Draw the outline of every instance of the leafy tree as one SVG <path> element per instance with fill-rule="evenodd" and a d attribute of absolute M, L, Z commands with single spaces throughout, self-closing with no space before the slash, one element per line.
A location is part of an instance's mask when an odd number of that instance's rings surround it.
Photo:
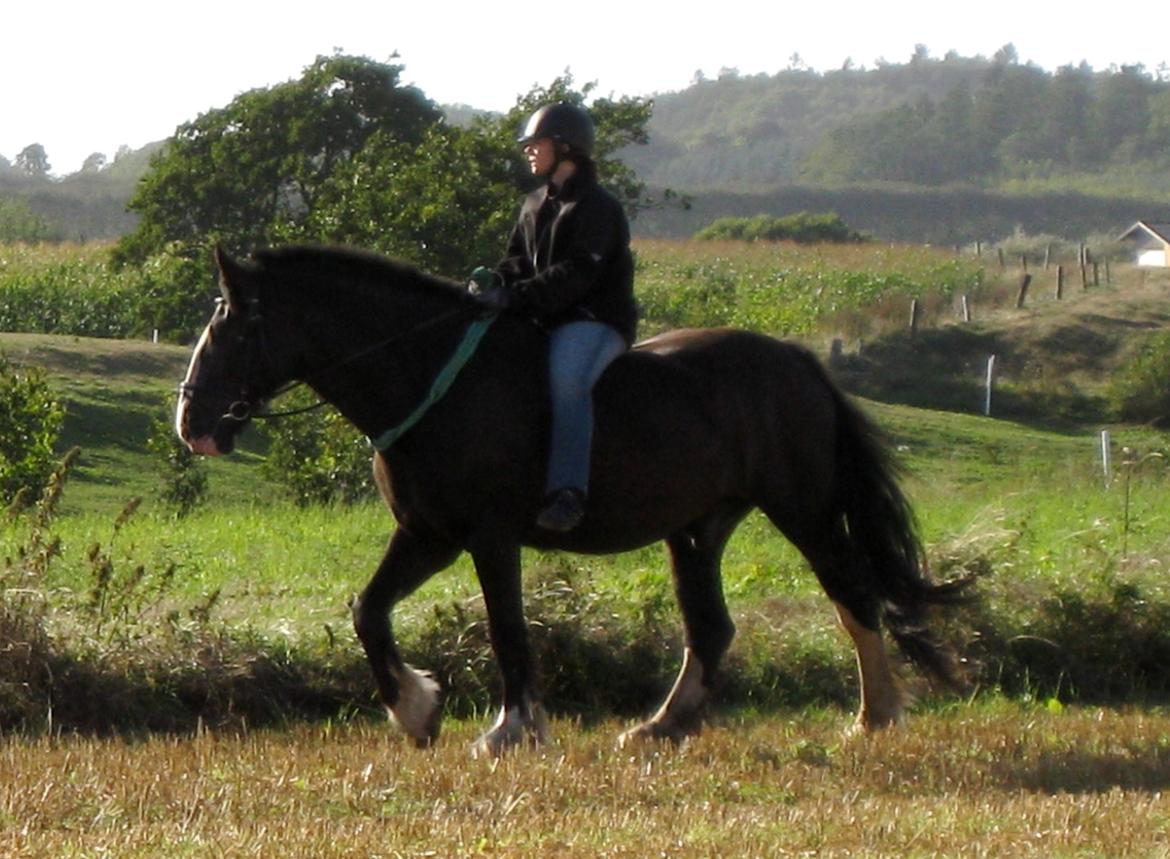
<path fill-rule="evenodd" d="M 94 152 L 87 156 L 81 167 L 81 173 L 98 173 L 104 168 L 107 162 L 106 156 L 102 153 L 98 152 Z"/>
<path fill-rule="evenodd" d="M 537 88 L 521 98 L 506 115 L 475 117 L 466 128 L 436 123 L 417 145 L 379 133 L 337 173 L 323 191 L 305 230 L 315 237 L 373 248 L 429 269 L 460 277 L 476 264 L 494 262 L 501 254 L 517 208 L 520 194 L 533 185 L 516 144 L 519 129 L 538 105 L 563 99 L 583 104 L 592 88 L 590 84 L 576 92 L 571 76 L 565 75 L 546 88 Z M 633 214 L 641 207 L 654 204 L 633 172 L 614 156 L 619 149 L 644 142 L 652 103 L 643 99 L 627 98 L 618 100 L 598 99 L 589 107 L 598 131 L 597 154 L 601 179 L 622 199 Z"/>
<path fill-rule="evenodd" d="M 30 177 L 37 178 L 47 178 L 51 167 L 44 147 L 38 143 L 28 145 L 16 156 L 15 166 L 19 171 Z"/>
<path fill-rule="evenodd" d="M 224 108 L 212 110 L 179 127 L 164 149 L 154 159 L 129 206 L 141 216 L 139 228 L 120 243 L 116 257 L 121 261 L 140 262 L 173 242 L 198 246 L 214 235 L 238 251 L 303 234 L 303 226 L 313 215 L 319 194 L 337 168 L 358 153 L 375 133 L 416 145 L 440 116 L 438 109 L 417 89 L 399 85 L 401 66 L 338 54 L 319 58 L 296 80 L 242 94 Z"/>
<path fill-rule="evenodd" d="M 265 427 L 270 439 L 269 449 L 262 468 L 267 477 L 283 488 L 299 506 L 333 502 L 350 503 L 375 495 L 371 463 L 372 450 L 368 442 L 335 409 L 327 408 L 322 412 L 311 412 L 286 417 Z M 298 390 L 281 402 L 293 408 L 309 406 L 313 401 L 313 395 Z"/>
<path fill-rule="evenodd" d="M 1139 66 L 1122 66 L 1120 72 L 1106 76 L 1102 81 L 1092 117 L 1091 134 L 1097 145 L 1097 157 L 1103 161 L 1112 158 L 1118 149 L 1129 144 L 1127 155 L 1133 155 L 1150 123 L 1150 99 L 1153 92 L 1153 82 L 1145 75 L 1143 67 Z"/>

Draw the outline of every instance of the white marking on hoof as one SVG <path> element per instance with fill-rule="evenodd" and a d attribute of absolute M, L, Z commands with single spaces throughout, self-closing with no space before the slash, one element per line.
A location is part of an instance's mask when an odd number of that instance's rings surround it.
<path fill-rule="evenodd" d="M 653 739 L 680 740 L 687 736 L 698 733 L 701 709 L 707 698 L 708 691 L 702 680 L 703 670 L 700 662 L 690 647 L 684 651 L 684 660 L 678 676 L 668 696 L 657 712 L 646 722 L 619 735 L 619 747 L 624 747 L 629 743 Z"/>
<path fill-rule="evenodd" d="M 408 665 L 404 671 L 395 673 L 399 686 L 399 694 L 397 704 L 389 710 L 392 721 L 405 733 L 421 745 L 427 745 L 435 739 L 438 733 L 439 685 L 428 672 L 419 671 Z"/>
<path fill-rule="evenodd" d="M 854 731 L 866 733 L 898 724 L 901 720 L 905 703 L 905 698 L 889 663 L 883 639 L 880 631 L 869 629 L 859 622 L 846 607 L 834 603 L 840 623 L 852 638 L 855 648 L 861 688 L 861 702 Z"/>
<path fill-rule="evenodd" d="M 542 745 L 547 742 L 549 731 L 545 712 L 539 704 L 529 703 L 524 707 L 501 708 L 500 713 L 494 725 L 480 737 L 472 747 L 472 756 L 477 759 L 481 757 L 492 758 L 498 757 L 510 748 L 523 744 Z"/>

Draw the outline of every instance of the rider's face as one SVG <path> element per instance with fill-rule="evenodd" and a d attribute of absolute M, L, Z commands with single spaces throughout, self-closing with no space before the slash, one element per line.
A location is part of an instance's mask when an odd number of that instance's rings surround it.
<path fill-rule="evenodd" d="M 528 162 L 531 171 L 534 176 L 548 176 L 555 166 L 555 142 L 549 138 L 540 138 L 524 144 L 523 152 Z"/>

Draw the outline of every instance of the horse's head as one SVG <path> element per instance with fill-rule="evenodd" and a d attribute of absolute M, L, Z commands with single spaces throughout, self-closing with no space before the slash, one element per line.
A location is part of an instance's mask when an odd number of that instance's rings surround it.
<path fill-rule="evenodd" d="M 210 455 L 231 453 L 237 435 L 247 425 L 253 414 L 285 379 L 276 378 L 261 316 L 259 279 L 257 271 L 245 264 L 238 263 L 217 247 L 215 254 L 221 294 L 213 314 L 194 350 L 186 377 L 180 385 L 175 427 L 180 437 L 195 453 Z"/>

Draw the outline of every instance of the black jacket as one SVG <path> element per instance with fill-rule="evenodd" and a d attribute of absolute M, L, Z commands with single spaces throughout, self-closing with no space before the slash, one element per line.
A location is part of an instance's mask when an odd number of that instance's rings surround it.
<path fill-rule="evenodd" d="M 569 322 L 590 319 L 611 324 L 630 344 L 634 341 L 637 313 L 633 292 L 634 264 L 629 245 L 630 235 L 627 218 L 618 200 L 598 184 L 592 165 L 582 165 L 554 196 L 547 185 L 530 194 L 524 202 L 504 259 L 496 268 L 512 295 L 512 306 L 531 315 L 548 328 Z"/>

